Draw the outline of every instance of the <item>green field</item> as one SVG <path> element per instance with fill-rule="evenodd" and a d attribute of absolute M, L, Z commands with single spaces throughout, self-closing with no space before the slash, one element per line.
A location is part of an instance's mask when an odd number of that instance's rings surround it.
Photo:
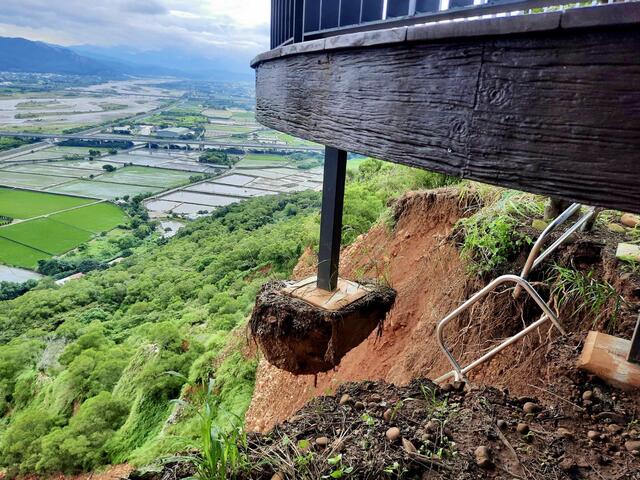
<path fill-rule="evenodd" d="M 13 187 L 34 188 L 44 188 L 68 181 L 69 181 L 69 177 L 64 177 L 45 175 L 41 175 L 13 172 L 9 172 L 5 170 L 0 170 L 0 185 Z"/>
<path fill-rule="evenodd" d="M 110 199 L 121 198 L 126 195 L 133 196 L 145 193 L 156 193 L 165 189 L 161 187 L 139 186 L 95 181 L 77 180 L 50 188 L 49 191 L 64 194 L 72 194 L 104 199 Z"/>
<path fill-rule="evenodd" d="M 100 203 L 78 209 L 60 213 L 51 216 L 50 219 L 69 225 L 73 227 L 89 231 L 93 233 L 98 233 L 109 230 L 126 221 L 127 217 L 125 213 L 115 205 L 110 203 Z"/>
<path fill-rule="evenodd" d="M 64 253 L 90 240 L 94 234 L 111 230 L 127 221 L 127 215 L 117 206 L 106 202 L 90 205 L 95 200 L 43 193 L 0 188 L 0 214 L 23 220 L 0 228 L 0 263 L 15 266 L 34 269 L 40 260 Z"/>
<path fill-rule="evenodd" d="M 12 225 L 1 229 L 0 236 L 7 239 L 53 255 L 59 255 L 87 241 L 91 238 L 91 232 L 67 225 L 53 220 L 49 218 L 39 218 L 37 219 Z"/>
<path fill-rule="evenodd" d="M 80 198 L 27 191 L 15 190 L 4 188 L 0 188 L 0 215 L 8 216 L 15 219 L 27 219 L 83 205 L 92 202 L 92 200 Z"/>
<path fill-rule="evenodd" d="M 4 238 L 0 237 L 0 263 L 6 265 L 34 269 L 37 267 L 38 260 L 50 259 L 51 255 L 45 253 L 14 242 Z"/>
<path fill-rule="evenodd" d="M 121 184 L 137 185 L 155 187 L 168 188 L 182 185 L 188 183 L 190 177 L 194 173 L 182 171 L 147 167 L 130 166 L 118 170 L 114 172 L 104 174 L 99 177 L 99 181 L 104 182 L 111 182 Z"/>

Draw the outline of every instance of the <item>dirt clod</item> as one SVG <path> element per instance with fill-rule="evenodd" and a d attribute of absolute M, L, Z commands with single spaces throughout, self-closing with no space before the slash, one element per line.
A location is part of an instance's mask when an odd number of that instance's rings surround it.
<path fill-rule="evenodd" d="M 534 414 L 540 411 L 540 406 L 533 402 L 526 402 L 523 406 L 523 411 L 528 414 Z"/>
<path fill-rule="evenodd" d="M 526 423 L 518 423 L 517 428 L 516 427 L 517 432 L 521 434 L 521 435 L 525 435 L 529 433 L 530 429 L 529 425 Z"/>
<path fill-rule="evenodd" d="M 344 355 L 365 340 L 375 329 L 381 325 L 395 300 L 395 291 L 387 286 L 371 283 L 366 285 L 370 292 L 363 297 L 336 311 L 325 310 L 285 293 L 286 282 L 272 281 L 264 285 L 258 294 L 250 322 L 251 333 L 269 363 L 281 369 L 298 375 L 315 374 L 328 371 L 337 366 Z"/>

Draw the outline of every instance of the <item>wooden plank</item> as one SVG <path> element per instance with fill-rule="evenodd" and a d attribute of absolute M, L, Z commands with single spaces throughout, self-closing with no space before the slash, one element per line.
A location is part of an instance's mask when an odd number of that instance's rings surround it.
<path fill-rule="evenodd" d="M 618 388 L 629 390 L 631 389 L 640 388 L 640 365 L 628 362 L 626 359 L 631 347 L 630 341 L 591 330 L 588 335 L 577 363 L 577 367 L 594 374 L 603 380 Z"/>
<path fill-rule="evenodd" d="M 257 65 L 257 118 L 262 124 L 287 133 L 336 148 L 474 180 L 604 207 L 640 213 L 640 54 L 640 29 L 627 27 L 604 29 L 577 29 L 472 38 L 458 38 L 311 52 L 262 60 Z"/>

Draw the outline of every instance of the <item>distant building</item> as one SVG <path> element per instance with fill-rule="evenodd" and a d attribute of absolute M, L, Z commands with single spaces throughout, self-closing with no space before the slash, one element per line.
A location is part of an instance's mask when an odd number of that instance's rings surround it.
<path fill-rule="evenodd" d="M 178 139 L 189 135 L 193 135 L 194 133 L 193 131 L 187 128 L 181 127 L 176 127 L 172 128 L 167 128 L 156 131 L 156 136 L 162 138 L 173 138 Z"/>
<path fill-rule="evenodd" d="M 64 285 L 69 282 L 75 280 L 77 280 L 85 276 L 85 274 L 80 272 L 58 280 L 54 283 L 59 286 L 60 286 Z"/>
<path fill-rule="evenodd" d="M 114 134 L 129 135 L 132 133 L 132 127 L 129 125 L 125 125 L 123 126 L 119 126 L 113 127 L 112 131 Z"/>
<path fill-rule="evenodd" d="M 138 134 L 144 136 L 150 136 L 156 131 L 156 127 L 151 125 L 142 125 L 138 127 Z"/>

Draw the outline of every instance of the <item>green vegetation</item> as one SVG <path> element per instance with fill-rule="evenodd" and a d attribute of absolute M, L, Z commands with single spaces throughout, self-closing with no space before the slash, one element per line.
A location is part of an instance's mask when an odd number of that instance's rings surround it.
<path fill-rule="evenodd" d="M 88 199 L 28 191 L 8 189 L 0 187 L 0 214 L 14 218 L 23 219 L 27 219 L 88 204 L 93 201 Z"/>
<path fill-rule="evenodd" d="M 489 273 L 497 274 L 522 251 L 523 247 L 532 243 L 531 237 L 520 229 L 515 227 L 522 226 L 524 221 L 528 222 L 531 218 L 542 214 L 544 207 L 542 202 L 534 196 L 511 191 L 503 191 L 493 190 L 499 192 L 499 198 L 483 198 L 481 193 L 463 191 L 463 195 L 474 195 L 479 196 L 473 202 L 484 203 L 485 206 L 469 218 L 461 219 L 456 226 L 456 234 L 461 240 L 461 257 L 466 262 L 470 272 L 481 276 Z"/>
<path fill-rule="evenodd" d="M 199 162 L 202 163 L 214 164 L 221 165 L 232 166 L 237 163 L 238 157 L 230 155 L 223 151 L 215 150 L 208 150 L 199 156 Z"/>
<path fill-rule="evenodd" d="M 6 467 L 8 476 L 31 473 L 74 472 L 107 463 L 127 461 L 137 465 L 196 446 L 203 447 L 209 465 L 220 465 L 219 459 L 235 457 L 228 443 L 215 443 L 221 438 L 232 438 L 233 419 L 244 415 L 254 388 L 256 360 L 241 353 L 245 343 L 243 329 L 259 288 L 269 278 L 287 278 L 306 247 L 318 248 L 320 193 L 304 192 L 295 194 L 255 198 L 222 209 L 183 228 L 174 239 L 143 242 L 123 263 L 103 271 L 96 271 L 61 288 L 44 282 L 21 297 L 0 303 L 0 414 L 4 417 L 0 442 L 0 465 Z M 349 242 L 385 216 L 388 200 L 409 189 L 426 188 L 451 183 L 447 177 L 368 160 L 350 178 L 346 193 L 344 241 Z M 206 414 L 213 431 L 208 448 L 203 439 L 200 415 L 208 402 L 194 391 L 194 385 L 207 385 L 214 378 L 214 402 Z M 126 205 L 134 229 L 145 227 L 140 198 Z M 188 401 L 191 406 L 170 402 L 177 397 Z M 336 460 L 335 471 L 343 468 Z"/>
<path fill-rule="evenodd" d="M 569 307 L 574 315 L 578 315 L 582 312 L 588 314 L 593 317 L 592 329 L 596 327 L 601 320 L 606 319 L 604 327 L 605 331 L 613 334 L 616 330 L 619 311 L 624 301 L 613 286 L 606 282 L 597 279 L 594 271 L 583 272 L 570 268 L 554 265 L 551 274 L 552 291 L 551 295 L 555 300 L 559 308 Z"/>
<path fill-rule="evenodd" d="M 15 137 L 0 137 L 0 151 L 8 150 L 22 146 L 27 144 L 32 143 L 32 140 Z"/>

